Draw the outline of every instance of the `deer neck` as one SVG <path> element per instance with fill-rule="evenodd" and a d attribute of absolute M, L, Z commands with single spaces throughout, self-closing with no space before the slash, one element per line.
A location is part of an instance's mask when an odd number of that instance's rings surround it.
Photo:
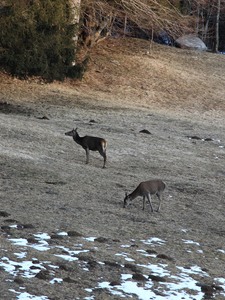
<path fill-rule="evenodd" d="M 136 188 L 130 195 L 129 193 L 129 198 L 132 200 L 139 196 L 140 194 L 138 190 L 138 188 Z"/>
<path fill-rule="evenodd" d="M 73 138 L 75 142 L 81 145 L 82 144 L 82 140 L 83 138 L 78 135 L 80 134 L 76 133 L 76 135 L 73 135 Z"/>

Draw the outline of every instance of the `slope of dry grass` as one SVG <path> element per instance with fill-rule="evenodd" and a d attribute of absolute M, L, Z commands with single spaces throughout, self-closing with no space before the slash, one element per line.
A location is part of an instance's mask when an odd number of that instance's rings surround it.
<path fill-rule="evenodd" d="M 198 112 L 205 115 L 221 115 L 225 110 L 224 79 L 225 56 L 204 52 L 190 51 L 167 47 L 155 44 L 151 45 L 149 42 L 136 39 L 111 39 L 105 41 L 97 46 L 92 52 L 88 70 L 82 82 L 55 83 L 44 85 L 39 82 L 38 79 L 23 81 L 12 79 L 5 75 L 1 74 L 1 95 L 9 101 L 20 101 L 36 102 L 47 101 L 60 104 L 77 102 L 90 105 L 95 104 L 102 106 L 139 108 L 143 108 L 169 111 L 173 113 L 176 111 L 184 111 L 194 113 Z"/>
<path fill-rule="evenodd" d="M 224 206 L 224 177 L 225 139 L 223 73 L 225 65 L 223 56 L 182 50 L 154 45 L 150 51 L 148 42 L 134 39 L 112 39 L 98 45 L 93 51 L 88 70 L 82 82 L 67 81 L 63 83 L 44 84 L 36 78 L 23 81 L 0 74 L 0 227 L 0 264 L 1 296 L 5 299 L 16 299 L 24 292 L 48 299 L 121 299 L 120 295 L 111 293 L 119 290 L 124 298 L 143 299 L 131 291 L 123 291 L 122 284 L 135 284 L 147 293 L 149 298 L 156 299 L 160 295 L 165 298 L 203 299 L 205 293 L 200 288 L 205 284 L 218 300 L 225 299 L 224 264 L 225 259 L 224 238 L 225 219 Z M 157 177 L 167 182 L 161 213 L 141 211 L 141 199 L 136 199 L 132 205 L 126 209 L 122 208 L 124 193 L 133 190 L 139 182 Z M 87 134 L 106 138 L 108 142 L 108 160 L 106 169 L 102 169 L 102 159 L 98 153 L 90 152 L 90 165 L 85 165 L 85 151 L 63 133 L 77 126 L 81 135 Z M 158 283 L 148 278 L 150 273 L 160 275 Z M 100 286 L 105 282 L 112 283 L 109 289 Z M 140 129 L 148 129 L 152 134 L 141 134 Z M 31 262 L 31 267 L 25 270 L 25 262 Z M 152 204 L 157 207 L 155 197 Z"/>

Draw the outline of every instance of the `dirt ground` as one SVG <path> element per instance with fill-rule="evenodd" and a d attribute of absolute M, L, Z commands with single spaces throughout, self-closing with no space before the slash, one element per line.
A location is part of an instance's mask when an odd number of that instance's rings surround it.
<path fill-rule="evenodd" d="M 133 39 L 111 39 L 97 46 L 93 51 L 87 73 L 82 81 L 45 84 L 35 77 L 24 82 L 0 73 L 0 199 L 1 203 L 0 216 L 0 259 L 1 299 L 130 299 L 225 299 L 225 278 L 224 274 L 225 252 L 224 240 L 225 230 L 224 189 L 225 171 L 224 167 L 225 151 L 225 104 L 224 81 L 225 57 L 221 55 L 176 49 Z M 124 210 L 123 203 L 125 192 L 132 192 L 140 182 L 158 177 L 167 183 L 167 188 L 163 196 L 161 211 L 151 213 L 148 206 L 143 212 L 141 198 L 134 199 L 132 204 Z M 107 168 L 102 169 L 103 159 L 97 152 L 90 152 L 90 164 L 85 165 L 85 151 L 64 133 L 77 127 L 81 136 L 88 135 L 103 137 L 108 141 L 107 158 Z M 153 197 L 153 207 L 157 207 L 157 199 Z M 150 133 L 141 133 L 145 129 Z"/>

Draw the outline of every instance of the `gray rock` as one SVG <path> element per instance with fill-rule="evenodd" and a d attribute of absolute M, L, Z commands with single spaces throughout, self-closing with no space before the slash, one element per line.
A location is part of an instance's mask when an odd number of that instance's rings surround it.
<path fill-rule="evenodd" d="M 175 41 L 175 45 L 180 48 L 187 49 L 191 49 L 195 50 L 206 51 L 207 49 L 207 47 L 203 41 L 198 37 L 194 35 L 190 34 L 191 35 L 185 35 L 181 37 L 180 37 Z"/>

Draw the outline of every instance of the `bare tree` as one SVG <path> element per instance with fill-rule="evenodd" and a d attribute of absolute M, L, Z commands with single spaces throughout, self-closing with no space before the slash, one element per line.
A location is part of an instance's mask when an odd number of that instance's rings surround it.
<path fill-rule="evenodd" d="M 101 39 L 109 35 L 112 28 L 118 20 L 124 27 L 120 29 L 124 35 L 126 32 L 126 27 L 129 22 L 131 22 L 139 28 L 143 29 L 151 33 L 152 31 L 157 32 L 163 30 L 174 37 L 179 36 L 182 32 L 187 30 L 189 21 L 189 17 L 183 17 L 177 6 L 177 1 L 167 0 L 163 1 L 157 0 L 113 0 L 109 1 L 105 0 L 94 1 L 88 0 L 81 0 L 82 14 L 82 26 L 81 37 L 85 46 L 91 47 Z"/>
<path fill-rule="evenodd" d="M 78 30 L 80 18 L 81 4 L 81 0 L 70 0 L 70 6 L 72 18 L 72 24 L 76 26 Z M 77 33 L 75 37 L 74 36 L 75 46 L 77 46 L 78 36 L 78 31 L 77 29 Z"/>
<path fill-rule="evenodd" d="M 213 51 L 218 52 L 220 42 L 221 38 L 221 32 L 220 28 L 221 22 L 221 15 L 225 16 L 224 15 L 225 11 L 225 0 L 181 0 L 182 4 L 183 10 L 187 14 L 191 14 L 195 18 L 196 22 L 196 34 L 200 36 L 203 40 Z"/>
<path fill-rule="evenodd" d="M 217 10 L 216 17 L 215 32 L 215 48 L 213 50 L 216 52 L 218 52 L 219 44 L 219 26 L 220 16 L 221 4 L 221 0 L 217 0 Z"/>

